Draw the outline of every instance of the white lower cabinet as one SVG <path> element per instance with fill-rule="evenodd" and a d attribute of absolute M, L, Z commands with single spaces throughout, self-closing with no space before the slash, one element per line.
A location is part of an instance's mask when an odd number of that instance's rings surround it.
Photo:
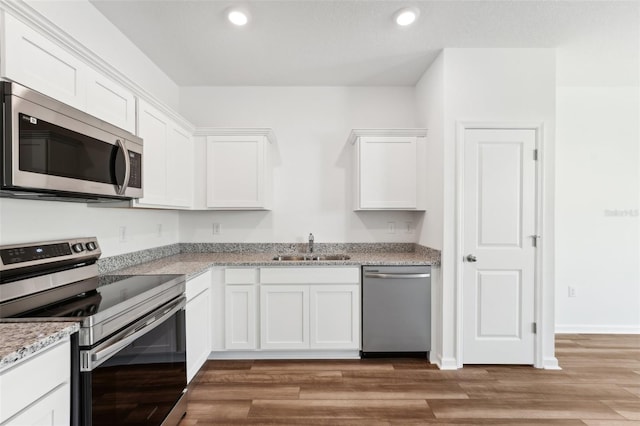
<path fill-rule="evenodd" d="M 256 326 L 257 296 L 257 285 L 228 285 L 225 289 L 225 348 L 231 350 L 250 350 L 257 349 Z"/>
<path fill-rule="evenodd" d="M 211 271 L 208 271 L 187 281 L 186 288 L 187 301 L 186 308 L 186 327 L 187 381 L 190 382 L 200 369 L 207 359 L 211 351 Z"/>
<path fill-rule="evenodd" d="M 254 350 L 258 348 L 257 331 L 257 308 L 258 276 L 259 270 L 255 268 L 226 268 L 223 275 L 224 287 L 224 324 L 224 346 L 226 350 Z"/>
<path fill-rule="evenodd" d="M 260 303 L 261 315 L 260 328 L 262 349 L 309 349 L 309 286 L 303 285 L 261 285 L 260 292 Z"/>
<path fill-rule="evenodd" d="M 213 325 L 213 345 L 214 357 L 268 358 L 307 357 L 357 357 L 360 346 L 360 267 L 324 267 L 306 266 L 302 267 L 268 267 L 254 268 L 232 267 L 219 271 L 214 271 L 214 294 L 218 298 L 223 296 L 224 303 L 213 301 L 213 318 L 224 323 L 224 327 Z"/>
<path fill-rule="evenodd" d="M 316 285 L 310 286 L 309 294 L 310 304 L 309 312 L 310 316 L 309 324 L 310 334 L 310 349 L 359 349 L 360 343 L 360 285 Z"/>
<path fill-rule="evenodd" d="M 71 351 L 69 337 L 64 340 L 0 372 L 0 425 L 70 425 L 70 357 Z"/>

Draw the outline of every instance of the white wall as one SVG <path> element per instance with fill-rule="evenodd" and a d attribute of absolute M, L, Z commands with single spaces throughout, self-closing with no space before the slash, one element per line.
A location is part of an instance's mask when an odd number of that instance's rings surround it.
<path fill-rule="evenodd" d="M 170 244 L 178 243 L 178 213 L 169 211 L 115 208 L 91 207 L 84 203 L 20 200 L 0 198 L 0 245 L 18 243 L 43 241 L 77 237 L 86 237 L 97 236 L 104 257 Z M 126 241 L 120 241 L 120 229 L 122 225 L 126 227 Z M 162 227 L 160 236 L 158 232 L 158 225 Z"/>
<path fill-rule="evenodd" d="M 556 301 L 557 331 L 562 332 L 640 332 L 640 247 L 639 230 L 640 164 L 638 160 L 640 147 L 638 89 L 631 87 L 565 87 L 558 87 L 557 210 L 557 274 Z M 569 297 L 568 287 L 575 288 L 575 297 Z"/>
<path fill-rule="evenodd" d="M 180 112 L 198 127 L 272 127 L 276 136 L 273 210 L 269 212 L 184 212 L 180 214 L 180 228 L 181 240 L 187 242 L 305 242 L 309 233 L 314 233 L 317 242 L 415 242 L 417 237 L 415 228 L 424 214 L 411 212 L 353 212 L 352 189 L 352 146 L 346 144 L 351 128 L 416 127 L 414 91 L 411 87 L 186 87 L 181 89 Z M 203 141 L 196 141 L 202 153 L 195 158 L 201 162 L 200 169 L 204 169 Z M 221 223 L 222 232 L 218 236 L 211 235 L 213 222 Z M 387 224 L 390 220 L 396 222 L 396 234 L 387 234 Z M 407 221 L 412 222 L 412 231 L 408 233 L 401 229 Z"/>
<path fill-rule="evenodd" d="M 87 0 L 26 0 L 27 4 L 123 74 L 170 108 L 177 109 L 178 103 L 178 86 L 109 21 Z"/>
<path fill-rule="evenodd" d="M 416 85 L 416 105 L 419 125 L 428 129 L 427 145 L 425 162 L 427 170 L 427 183 L 426 187 L 427 213 L 424 217 L 418 238 L 419 243 L 426 246 L 441 250 L 443 241 L 444 167 L 444 118 L 445 94 L 445 81 L 444 54 L 441 52 Z M 431 361 L 437 363 L 442 366 L 442 346 L 443 340 L 442 325 L 443 321 L 442 276 L 440 268 L 433 268 L 431 280 L 432 304 L 432 352 Z"/>
<path fill-rule="evenodd" d="M 461 362 L 457 339 L 455 276 L 455 180 L 456 156 L 455 143 L 457 122 L 513 122 L 544 123 L 545 162 L 548 181 L 545 187 L 546 199 L 546 226 L 543 231 L 547 266 L 543 280 L 545 305 L 553 307 L 553 196 L 555 96 L 555 53 L 553 49 L 445 49 L 434 64 L 437 69 L 427 71 L 416 87 L 419 110 L 424 115 L 418 119 L 425 123 L 427 128 L 436 130 L 432 148 L 437 153 L 441 143 L 442 155 L 442 173 L 427 184 L 439 187 L 429 189 L 432 194 L 442 194 L 442 211 L 440 219 L 429 222 L 429 235 L 421 235 L 418 242 L 437 241 L 433 234 L 438 233 L 442 234 L 441 299 L 442 310 L 441 325 L 442 332 L 441 353 L 437 354 L 443 367 L 453 368 Z M 546 336 L 544 354 L 553 364 L 553 310 L 545 313 L 544 331 Z M 439 105 L 432 97 L 442 97 L 443 101 Z"/>
<path fill-rule="evenodd" d="M 602 14 L 605 25 L 595 24 L 593 30 L 567 40 L 557 48 L 557 83 L 556 254 L 556 331 L 561 332 L 640 332 L 640 2 L 628 2 L 617 6 L 626 9 L 626 13 Z M 612 40 L 605 32 L 615 33 L 621 42 L 605 44 L 602 40 Z M 575 288 L 575 297 L 569 297 L 568 287 Z"/>

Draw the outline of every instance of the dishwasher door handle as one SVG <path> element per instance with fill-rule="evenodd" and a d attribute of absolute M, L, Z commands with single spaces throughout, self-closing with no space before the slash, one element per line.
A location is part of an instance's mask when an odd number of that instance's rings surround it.
<path fill-rule="evenodd" d="M 397 273 L 365 273 L 365 278 L 401 279 L 429 278 L 431 274 L 427 273 L 409 273 L 405 274 Z"/>

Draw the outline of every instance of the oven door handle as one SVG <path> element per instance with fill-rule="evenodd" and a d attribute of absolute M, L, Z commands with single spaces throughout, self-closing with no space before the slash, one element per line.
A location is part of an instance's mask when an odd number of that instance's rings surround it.
<path fill-rule="evenodd" d="M 143 335 L 149 332 L 167 320 L 177 312 L 185 307 L 186 304 L 184 295 L 170 305 L 166 305 L 146 316 L 115 336 L 92 350 L 81 351 L 81 371 L 91 371 L 109 359 L 115 354 L 130 344 Z"/>

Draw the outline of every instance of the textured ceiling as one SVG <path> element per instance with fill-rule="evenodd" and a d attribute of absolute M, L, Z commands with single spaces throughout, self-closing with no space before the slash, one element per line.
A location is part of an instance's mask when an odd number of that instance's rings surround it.
<path fill-rule="evenodd" d="M 255 85 L 307 85 L 311 86 L 380 85 L 414 85 L 443 47 L 553 47 L 574 46 L 584 42 L 594 51 L 586 54 L 606 52 L 608 60 L 638 60 L 639 2 L 589 1 L 442 1 L 356 0 L 343 1 L 313 0 L 280 1 L 262 0 L 238 1 L 91 0 L 92 4 L 114 24 L 180 86 Z M 224 10 L 235 4 L 241 4 L 251 12 L 251 23 L 245 27 L 234 27 L 225 21 Z M 408 28 L 399 28 L 392 21 L 392 15 L 404 6 L 418 6 L 422 13 L 417 23 Z"/>

